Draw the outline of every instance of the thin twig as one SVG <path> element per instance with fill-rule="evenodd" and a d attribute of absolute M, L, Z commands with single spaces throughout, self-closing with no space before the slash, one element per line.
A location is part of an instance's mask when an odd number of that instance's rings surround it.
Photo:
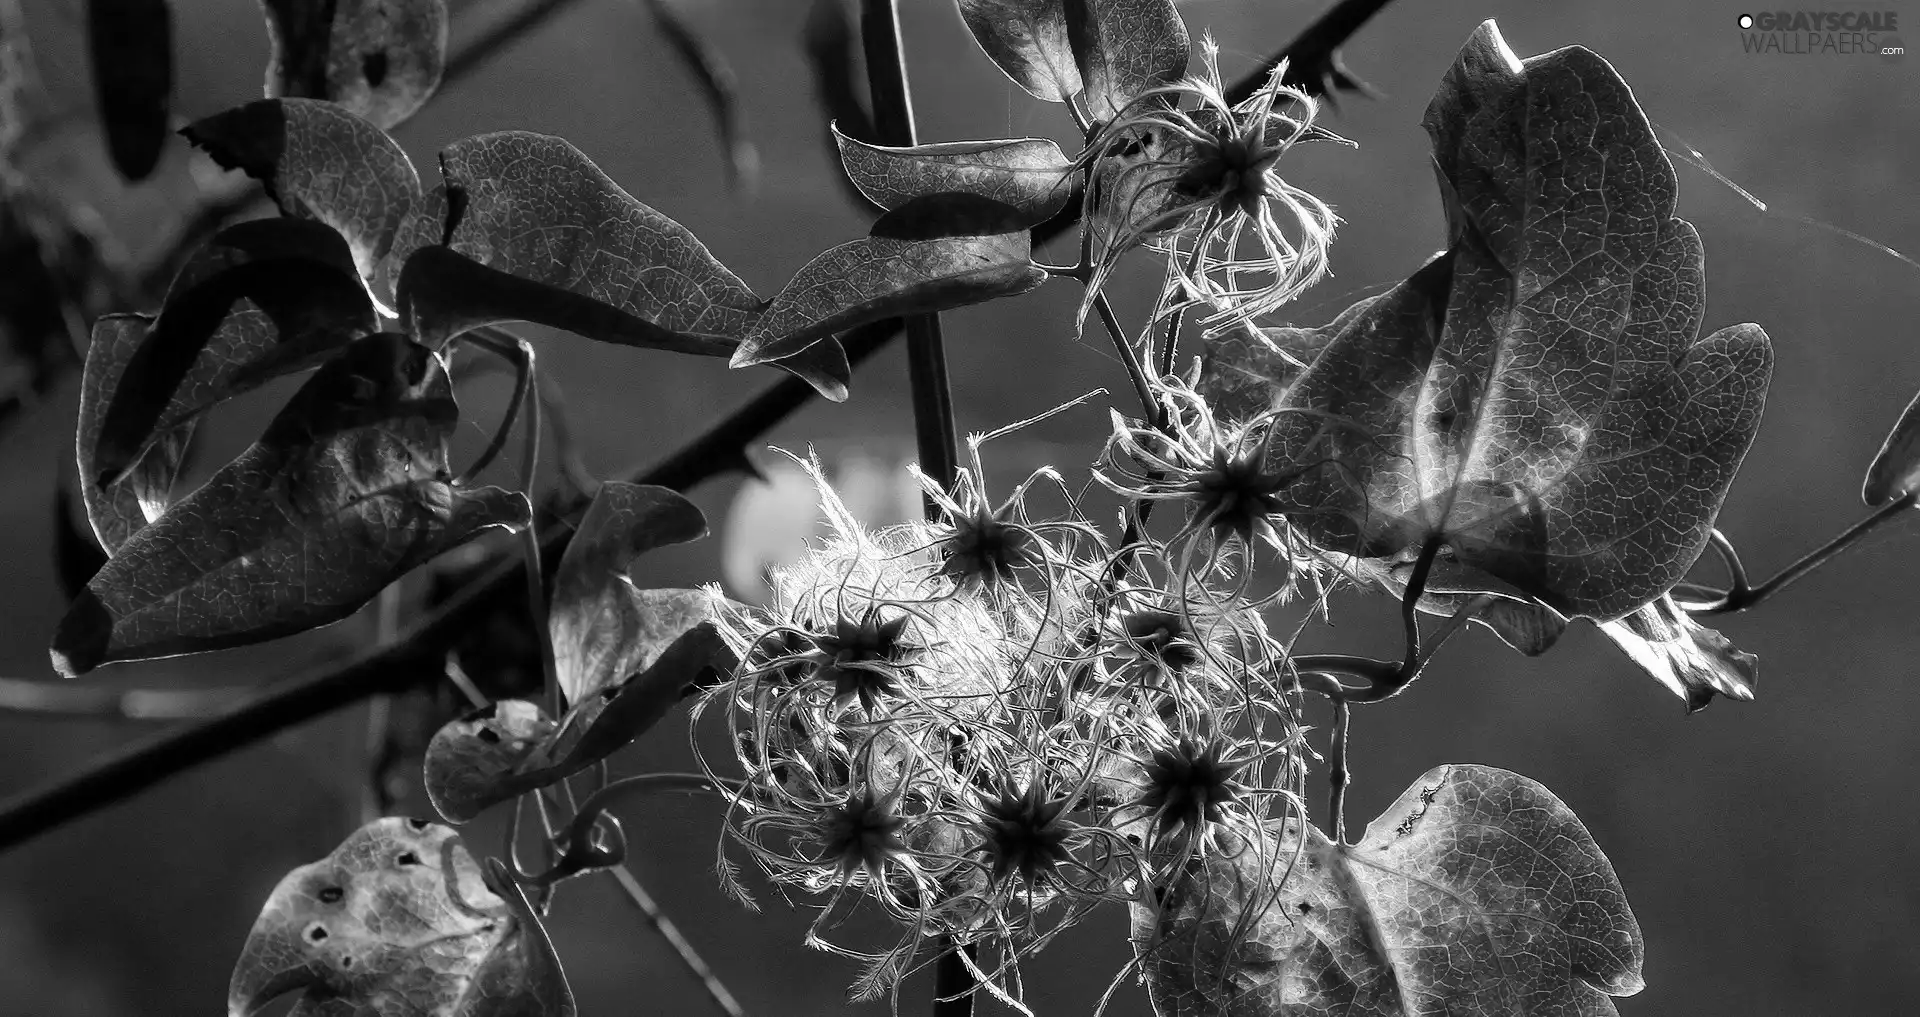
<path fill-rule="evenodd" d="M 524 35 L 575 4 L 578 0 L 533 0 L 521 10 L 495 25 L 447 60 L 438 91 L 445 92 L 475 69 L 501 52 Z"/>
<path fill-rule="evenodd" d="M 141 721 L 168 721 L 197 720 L 216 715 L 247 699 L 258 690 L 246 687 L 233 687 L 177 690 L 145 688 L 118 689 L 59 682 L 0 677 L 0 712 L 38 715 L 50 719 Z"/>
<path fill-rule="evenodd" d="M 656 901 L 625 865 L 616 865 L 608 870 L 630 899 L 660 935 L 674 950 L 685 967 L 699 980 L 718 1009 L 729 1017 L 745 1017 L 745 1011 Z"/>
<path fill-rule="evenodd" d="M 1734 587 L 1717 598 L 1704 602 L 1679 602 L 1678 606 L 1692 614 L 1714 615 L 1740 612 L 1753 608 L 1859 543 L 1861 539 L 1887 523 L 1902 516 L 1920 504 L 1920 493 L 1906 495 L 1881 507 L 1822 546 L 1808 553 L 1762 583 L 1742 589 L 1739 581 L 1745 577 L 1743 571 L 1736 571 Z M 1730 570 L 1738 567 L 1737 559 L 1730 559 Z M 1725 551 L 1731 552 L 1730 542 Z"/>

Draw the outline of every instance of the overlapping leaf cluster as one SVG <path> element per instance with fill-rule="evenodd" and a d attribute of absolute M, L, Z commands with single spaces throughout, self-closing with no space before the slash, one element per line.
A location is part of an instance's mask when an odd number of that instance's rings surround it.
<path fill-rule="evenodd" d="M 527 321 L 613 344 L 780 368 L 839 401 L 852 373 L 838 337 L 858 325 L 1021 294 L 1058 275 L 1084 283 L 1143 400 L 1141 420 L 1118 415 L 1098 478 L 1130 502 L 1120 534 L 1102 532 L 1051 468 L 996 504 L 979 466 L 926 482 L 935 520 L 869 533 L 812 469 L 834 533 L 771 577 L 771 605 L 750 610 L 709 589 L 648 589 L 631 575 L 642 553 L 705 535 L 700 511 L 665 487 L 600 484 L 547 586 L 529 570 L 552 698 L 491 702 L 439 729 L 425 753 L 427 795 L 453 824 L 504 803 L 535 804 L 548 822 L 546 869 L 474 861 L 451 829 L 380 819 L 275 889 L 236 969 L 230 1008 L 243 1016 L 296 989 L 300 1012 L 469 1015 L 574 1011 L 537 911 L 558 881 L 620 863 L 626 846 L 610 813 L 606 761 L 692 694 L 731 745 L 699 778 L 726 796 L 721 873 L 743 900 L 736 850 L 782 893 L 820 908 L 808 941 L 868 960 L 859 993 L 882 996 L 936 954 L 964 955 L 989 992 L 1019 1003 L 1021 962 L 1104 903 L 1130 905 L 1138 962 L 1161 1013 L 1613 1012 L 1609 997 L 1639 989 L 1640 934 L 1609 863 L 1568 808 L 1526 778 L 1482 767 L 1441 767 L 1419 781 L 1353 845 L 1308 823 L 1302 694 L 1327 694 L 1341 711 L 1329 768 L 1344 787 L 1347 706 L 1397 694 L 1427 662 L 1415 610 L 1480 622 L 1526 653 L 1545 652 L 1572 618 L 1588 618 L 1691 705 L 1752 694 L 1752 659 L 1691 619 L 1698 605 L 1676 599 L 1756 429 L 1772 362 L 1765 333 L 1743 324 L 1702 336 L 1703 251 L 1693 227 L 1674 216 L 1675 176 L 1625 83 L 1600 57 L 1575 46 L 1521 62 L 1487 22 L 1450 68 L 1426 115 L 1447 222 L 1446 249 L 1401 284 L 1316 328 L 1252 323 L 1322 275 L 1335 216 L 1278 173 L 1291 144 L 1320 137 L 1314 97 L 1279 67 L 1253 98 L 1229 102 L 1211 50 L 1189 78 L 1191 38 L 1173 0 L 958 0 L 984 53 L 1034 97 L 1067 104 L 1088 143 L 1075 157 L 1040 138 L 883 148 L 834 131 L 848 181 L 881 211 L 867 235 L 824 251 L 764 299 L 687 229 L 627 192 L 565 140 L 516 130 L 454 142 L 428 186 L 386 130 L 419 108 L 444 72 L 446 12 L 439 0 L 271 2 L 270 97 L 195 123 L 183 133 L 222 165 L 262 181 L 282 216 L 226 228 L 185 263 L 156 314 L 101 317 L 87 354 L 76 451 L 89 523 L 109 557 L 55 633 L 54 664 L 71 676 L 110 662 L 246 645 L 344 619 L 416 566 L 489 530 L 530 526 L 532 493 L 477 486 L 450 462 L 453 358 L 475 347 L 531 362 L 491 326 Z M 1261 611 L 1305 588 L 1354 579 L 1410 602 L 1404 664 L 1299 654 L 1267 632 Z M 183 497 L 173 493 L 195 428 L 224 401 L 304 370 L 313 372 L 252 447 Z M 1143 336 L 1124 335 L 1100 288 L 1141 247 L 1168 257 L 1168 285 Z M 1078 265 L 1036 264 L 1033 236 L 1077 204 L 1086 226 Z M 1911 504 L 1904 423 L 1868 480 L 1868 500 Z M 1215 309 L 1199 374 L 1172 373 L 1183 313 L 1203 303 Z M 837 921 L 860 902 L 879 905 L 900 935 L 881 945 L 842 943 Z M 147 163 L 152 112 L 117 93 L 128 125 L 113 153 L 129 169 Z M 1042 481 L 1059 488 L 1065 508 L 1042 517 L 1027 500 Z M 1153 504 L 1181 514 L 1170 536 L 1148 527 Z M 1289 573 L 1270 593 L 1257 584 L 1275 556 Z M 591 797 L 578 806 L 570 780 L 593 769 Z M 1345 81 L 1327 53 L 1309 73 Z"/>

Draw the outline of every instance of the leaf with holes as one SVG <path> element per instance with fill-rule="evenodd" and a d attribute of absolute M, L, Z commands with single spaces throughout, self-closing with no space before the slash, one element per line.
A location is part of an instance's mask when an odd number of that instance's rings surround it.
<path fill-rule="evenodd" d="M 1276 409 L 1274 455 L 1297 479 L 1285 492 L 1295 524 L 1323 549 L 1391 559 L 1437 540 L 1460 571 L 1477 571 L 1571 618 L 1618 619 L 1653 601 L 1682 578 L 1704 548 L 1717 511 L 1757 428 L 1771 369 L 1771 347 L 1761 328 L 1745 323 L 1700 338 L 1704 293 L 1703 251 L 1693 227 L 1673 215 L 1677 184 L 1671 167 L 1625 83 L 1599 56 L 1574 46 L 1520 63 L 1488 22 L 1464 48 L 1425 117 L 1450 212 L 1450 248 L 1399 286 L 1349 309 L 1308 345 L 1320 347 L 1307 368 L 1268 387 L 1267 401 L 1239 381 L 1263 366 L 1216 356 L 1203 387 L 1230 417 Z"/>
<path fill-rule="evenodd" d="M 731 356 L 761 311 L 762 301 L 685 227 L 631 197 L 574 146 L 559 138 L 525 132 L 501 132 L 458 141 L 440 154 L 444 183 L 428 192 L 403 228 L 390 257 L 398 267 L 396 299 L 402 317 L 422 340 L 433 345 L 478 326 L 516 320 L 536 322 L 605 342 L 717 357 Z M 845 399 L 849 371 L 844 352 L 835 343 L 781 366 L 808 381 L 829 398 Z"/>
<path fill-rule="evenodd" d="M 478 708 L 443 725 L 431 738 L 424 757 L 423 784 L 430 800 L 441 816 L 456 824 L 470 821 L 491 805 L 508 800 L 542 783 L 521 777 L 525 765 L 549 742 L 557 726 L 537 704 L 521 700 L 502 700 Z"/>
<path fill-rule="evenodd" d="M 981 48 L 1007 76 L 1036 98 L 1060 103 L 1082 91 L 1083 83 L 1068 33 L 1066 0 L 956 0 L 963 19 Z"/>
<path fill-rule="evenodd" d="M 229 984 L 229 1013 L 234 1017 L 253 1017 L 282 995 L 301 992 L 295 1014 L 351 1014 L 360 1017 L 572 1017 L 576 1007 L 548 938 L 528 903 L 496 860 L 483 871 L 452 829 L 418 820 L 384 817 L 355 831 L 324 859 L 290 871 L 272 892 L 249 934 Z"/>
<path fill-rule="evenodd" d="M 121 385 L 126 368 L 149 333 L 154 320 L 140 315 L 106 315 L 95 322 L 82 374 L 76 442 L 76 452 L 82 499 L 94 538 L 110 556 L 133 534 L 162 514 L 171 502 L 173 486 L 195 427 L 192 420 L 169 429 L 144 449 L 123 478 L 103 485 L 86 479 L 100 476 L 94 453 L 111 399 Z"/>
<path fill-rule="evenodd" d="M 709 533 L 704 516 L 694 504 L 670 488 L 608 481 L 601 486 L 568 544 L 554 577 L 549 612 L 549 625 L 561 689 L 568 704 L 574 704 L 632 675 L 649 652 L 658 653 L 650 638 L 655 620 L 647 615 L 646 592 L 636 588 L 628 575 L 634 560 L 651 549 L 700 539 Z"/>
<path fill-rule="evenodd" d="M 844 168 L 855 186 L 873 203 L 891 212 L 915 199 L 950 193 L 975 194 L 1017 209 L 1020 221 L 1029 226 L 1048 220 L 1063 209 L 1071 196 L 1071 162 L 1055 143 L 1045 138 L 938 144 L 902 148 L 871 145 L 844 135 L 837 127 L 833 130 Z"/>
<path fill-rule="evenodd" d="M 182 134 L 225 169 L 240 170 L 261 181 L 284 215 L 317 220 L 335 229 L 346 239 L 361 277 L 371 282 L 375 270 L 389 250 L 399 226 L 421 193 L 419 177 L 405 151 L 380 128 L 334 103 L 311 99 L 288 98 L 256 101 L 201 120 L 183 129 Z"/>
<path fill-rule="evenodd" d="M 833 248 L 808 262 L 773 300 L 733 355 L 732 366 L 743 367 L 794 357 L 848 329 L 885 318 L 945 310 L 1024 293 L 1042 284 L 1048 276 L 1031 259 L 1030 233 L 1020 226 L 1017 210 L 989 199 L 975 199 L 1003 213 L 994 228 L 1013 227 L 1010 233 L 926 236 L 925 231 L 947 232 L 950 218 L 941 199 L 971 195 L 935 195 L 909 202 L 877 221 L 874 235 Z M 896 223 L 904 228 L 897 235 L 884 235 Z"/>
<path fill-rule="evenodd" d="M 1616 1014 L 1611 997 L 1641 990 L 1642 935 L 1612 866 L 1572 811 L 1543 786 L 1517 774 L 1484 766 L 1446 765 L 1428 772 L 1372 823 L 1358 844 L 1336 845 L 1317 830 L 1290 820 L 1260 845 L 1240 840 L 1189 864 L 1175 882 L 1158 893 L 1159 907 L 1134 905 L 1134 942 L 1155 1009 L 1163 1017 L 1298 1017 L 1334 1013 L 1360 1017 L 1412 1017 L 1417 1014 Z"/>
<path fill-rule="evenodd" d="M 113 164 L 127 181 L 141 181 L 156 169 L 168 134 L 169 107 L 173 85 L 172 20 L 167 0 L 87 0 L 88 41 L 98 110 Z"/>
<path fill-rule="evenodd" d="M 1757 657 L 1738 649 L 1722 633 L 1697 623 L 1668 596 L 1664 596 L 1623 618 L 1601 624 L 1600 629 L 1637 665 L 1687 703 L 1689 713 L 1705 707 L 1717 693 L 1741 701 L 1754 700 L 1757 675 Z"/>
<path fill-rule="evenodd" d="M 1090 117 L 1097 122 L 1110 120 L 1146 90 L 1173 83 L 1185 75 L 1190 58 L 1190 36 L 1173 0 L 1064 0 L 1068 32 L 1083 85 L 1082 101 Z"/>
<path fill-rule="evenodd" d="M 341 236 L 321 223 L 291 219 L 265 219 L 241 223 L 220 232 L 175 277 L 159 315 L 127 356 L 118 377 L 134 383 L 114 385 L 105 395 L 90 463 L 81 480 L 104 486 L 118 481 L 154 441 L 220 402 L 286 374 L 308 368 L 343 345 L 374 330 L 378 323 L 369 297 L 354 268 L 351 254 Z"/>
<path fill-rule="evenodd" d="M 265 80 L 268 98 L 308 98 L 332 101 L 386 131 L 410 117 L 437 89 L 445 67 L 449 20 L 445 0 L 262 0 L 272 53 Z"/>
<path fill-rule="evenodd" d="M 454 488 L 447 469 L 446 443 L 458 419 L 447 375 L 431 352 L 401 335 L 382 333 L 357 341 L 319 371 L 296 393 L 255 444 L 196 491 L 128 539 L 63 617 L 52 643 L 53 666 L 67 676 L 84 673 L 108 661 L 149 658 L 253 644 L 346 618 L 406 571 L 490 528 L 526 526 L 531 510 L 523 494 L 492 488 Z"/>

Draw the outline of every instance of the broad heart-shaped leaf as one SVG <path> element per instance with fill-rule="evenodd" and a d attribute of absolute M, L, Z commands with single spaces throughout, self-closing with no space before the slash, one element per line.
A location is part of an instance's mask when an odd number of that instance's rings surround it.
<path fill-rule="evenodd" d="M 965 23 L 982 49 L 1014 82 L 1039 99 L 1061 103 L 1082 90 L 1083 84 L 1068 33 L 1066 0 L 956 0 Z"/>
<path fill-rule="evenodd" d="M 670 488 L 609 481 L 601 485 L 565 551 L 554 577 L 549 609 L 549 625 L 561 689 L 568 704 L 577 704 L 588 696 L 633 674 L 649 651 L 658 652 L 649 639 L 658 620 L 648 617 L 644 591 L 637 590 L 627 575 L 635 559 L 654 548 L 692 541 L 708 535 L 706 519 L 694 504 Z"/>
<path fill-rule="evenodd" d="M 113 163 L 127 181 L 142 181 L 156 169 L 168 132 L 168 116 L 173 83 L 172 20 L 167 0 L 87 0 L 89 55 L 99 115 Z"/>
<path fill-rule="evenodd" d="M 523 700 L 501 700 L 476 709 L 443 725 L 430 740 L 424 758 L 423 785 L 435 809 L 450 822 L 465 824 L 486 808 L 540 784 L 520 778 L 524 767 L 552 737 L 558 727 L 539 705 Z"/>
<path fill-rule="evenodd" d="M 524 495 L 493 488 L 457 489 L 450 484 L 445 444 L 458 418 L 447 375 L 432 352 L 395 333 L 380 333 L 358 341 L 323 367 L 298 391 L 255 444 L 201 487 L 128 539 L 70 608 L 55 634 L 51 653 L 56 670 L 75 676 L 112 660 L 140 659 L 245 645 L 303 631 L 347 617 L 403 573 L 490 527 L 523 527 L 531 511 Z"/>
<path fill-rule="evenodd" d="M 1576 816 L 1546 788 L 1518 774 L 1483 766 L 1446 765 L 1428 772 L 1374 822 L 1357 845 L 1337 846 L 1317 830 L 1291 821 L 1261 845 L 1240 842 L 1193 864 L 1161 897 L 1160 909 L 1134 905 L 1134 938 L 1154 1006 L 1162 1017 L 1306 1017 L 1329 1014 L 1365 1017 L 1616 1014 L 1610 995 L 1630 995 L 1643 988 L 1641 933 L 1612 867 Z"/>
<path fill-rule="evenodd" d="M 1137 96 L 1151 88 L 1175 82 L 1185 75 L 1190 58 L 1190 36 L 1173 0 L 1064 0 L 1068 31 L 1084 88 L 1082 100 L 1090 117 L 1097 122 L 1111 119 Z"/>
<path fill-rule="evenodd" d="M 287 98 L 252 102 L 199 121 L 182 130 L 183 135 L 228 170 L 238 169 L 261 181 L 283 214 L 317 220 L 335 229 L 346 239 L 361 277 L 371 282 L 376 268 L 391 247 L 396 231 L 422 191 L 417 172 L 403 149 L 381 129 L 337 104 L 315 99 Z"/>
<path fill-rule="evenodd" d="M 267 97 L 313 98 L 335 102 L 386 131 L 411 116 L 437 89 L 445 66 L 449 20 L 445 0 L 262 0 L 272 52 L 266 75 Z"/>
<path fill-rule="evenodd" d="M 1142 91 L 1180 79 L 1190 59 L 1190 38 L 1173 0 L 958 0 L 959 11 L 980 46 L 1011 79 L 1039 99 L 1058 102 L 1083 93 L 1089 114 L 1097 121 L 1107 120 Z"/>
<path fill-rule="evenodd" d="M 301 992 L 294 1014 L 323 1017 L 573 1017 L 576 1008 L 551 944 L 535 913 L 496 859 L 483 871 L 452 829 L 418 820 L 383 817 L 355 831 L 325 859 L 289 871 L 269 897 L 247 938 L 229 984 L 229 1017 L 253 1017 L 281 995 Z"/>
<path fill-rule="evenodd" d="M 1863 483 L 1862 498 L 1867 505 L 1877 507 L 1920 490 L 1920 395 L 1916 395 L 1903 412 L 1870 465 Z"/>
<path fill-rule="evenodd" d="M 108 395 L 94 445 L 92 468 L 82 474 L 82 482 L 104 484 L 114 481 L 139 458 L 153 440 L 218 403 L 282 375 L 310 367 L 342 345 L 375 330 L 378 322 L 369 295 L 359 280 L 347 245 L 338 233 L 317 221 L 263 218 L 223 229 L 175 277 L 160 313 L 126 361 L 120 376 L 135 383 L 115 385 Z"/>
<path fill-rule="evenodd" d="M 171 502 L 173 486 L 195 426 L 192 420 L 170 429 L 144 450 L 124 478 L 104 486 L 87 480 L 98 476 L 94 455 L 108 403 L 120 385 L 126 367 L 149 332 L 153 320 L 137 314 L 103 316 L 95 322 L 83 369 L 76 437 L 76 452 L 82 498 L 94 536 L 110 556 L 134 533 L 161 515 Z"/>
<path fill-rule="evenodd" d="M 1217 357 L 1204 387 L 1229 417 L 1277 408 L 1275 456 L 1300 477 L 1286 492 L 1294 522 L 1326 550 L 1392 559 L 1437 538 L 1460 565 L 1489 575 L 1565 615 L 1610 620 L 1633 612 L 1674 586 L 1703 550 L 1722 499 L 1755 434 L 1771 369 L 1771 346 L 1757 325 L 1739 325 L 1698 338 L 1704 300 L 1703 253 L 1694 229 L 1672 215 L 1677 181 L 1649 125 L 1617 73 L 1590 50 L 1567 48 L 1519 63 L 1488 22 L 1468 44 L 1426 114 L 1450 216 L 1451 247 L 1402 284 L 1347 311 L 1306 346 L 1319 348 L 1306 370 L 1278 379 L 1267 402 L 1227 379 L 1260 369 Z"/>
<path fill-rule="evenodd" d="M 1753 701 L 1757 670 L 1757 657 L 1735 647 L 1722 633 L 1697 623 L 1669 597 L 1663 596 L 1626 617 L 1599 625 L 1603 633 L 1620 647 L 1634 663 L 1687 703 L 1689 713 L 1704 708 L 1716 693 L 1741 701 Z"/>
<path fill-rule="evenodd" d="M 1029 226 L 1048 220 L 1064 208 L 1071 195 L 1071 162 L 1055 143 L 1045 138 L 935 144 L 904 148 L 871 145 L 842 134 L 836 126 L 833 131 L 848 176 L 864 196 L 885 210 L 895 210 L 915 199 L 946 193 L 968 193 L 988 198 L 1016 209 Z"/>
<path fill-rule="evenodd" d="M 421 340 L 434 346 L 470 328 L 512 320 L 537 322 L 601 341 L 711 356 L 731 356 L 764 304 L 685 227 L 633 198 L 574 146 L 559 138 L 526 132 L 503 132 L 470 138 L 448 147 L 439 157 L 445 183 L 429 191 L 403 227 L 390 258 L 400 314 Z M 831 399 L 844 400 L 851 371 L 837 342 L 783 365 Z"/>
<path fill-rule="evenodd" d="M 1012 208 L 987 199 L 976 199 L 1006 212 L 999 225 L 1015 227 L 1012 231 L 980 235 L 939 235 L 922 238 L 921 231 L 930 226 L 938 230 L 947 218 L 940 199 L 973 195 L 934 195 L 907 203 L 876 222 L 876 234 L 893 222 L 907 228 L 902 235 L 873 235 L 830 249 L 806 264 L 774 299 L 733 354 L 732 366 L 744 367 L 796 356 L 849 328 L 885 318 L 944 310 L 1023 293 L 1041 285 L 1048 276 L 1032 262 L 1030 234 Z M 931 211 L 923 219 L 919 213 L 923 207 Z"/>

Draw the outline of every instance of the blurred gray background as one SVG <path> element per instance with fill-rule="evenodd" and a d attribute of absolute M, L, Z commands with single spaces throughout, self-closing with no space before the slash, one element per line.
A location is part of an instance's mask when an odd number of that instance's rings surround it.
<path fill-rule="evenodd" d="M 1575 808 L 1618 869 L 1647 937 L 1646 992 L 1619 1005 L 1635 1015 L 1888 1014 L 1920 1011 L 1919 739 L 1913 577 L 1920 568 L 1920 519 L 1887 527 L 1857 552 L 1724 630 L 1762 660 L 1758 702 L 1721 701 L 1694 717 L 1585 626 L 1540 660 L 1522 660 L 1480 631 L 1458 641 L 1405 697 L 1356 719 L 1354 816 L 1372 816 L 1432 764 L 1472 760 L 1539 778 Z M 1860 517 L 1859 475 L 1920 379 L 1920 270 L 1793 220 L 1809 216 L 1920 251 L 1920 58 L 1746 55 L 1736 29 L 1740 1 L 1399 2 L 1360 33 L 1345 60 L 1385 98 L 1345 100 L 1329 124 L 1361 148 L 1304 153 L 1289 176 L 1332 202 L 1347 221 L 1333 255 L 1335 274 L 1294 311 L 1314 323 L 1421 264 L 1443 232 L 1419 117 L 1438 77 L 1477 22 L 1493 16 L 1521 56 L 1583 43 L 1615 64 L 1652 117 L 1773 208 L 1765 215 L 1705 175 L 1681 166 L 1682 212 L 1701 229 L 1709 254 L 1708 327 L 1757 320 L 1774 339 L 1778 369 L 1762 432 L 1720 519 L 1756 573 L 1767 573 Z M 350 829 L 361 712 L 348 711 L 227 759 L 0 857 L 0 1015 L 168 1015 L 216 1011 L 235 955 L 264 895 L 286 869 L 324 855 Z M 863 220 L 835 185 L 799 42 L 804 0 L 680 0 L 690 20 L 732 60 L 763 165 L 756 194 L 730 192 L 698 93 L 637 2 L 585 0 L 435 100 L 396 133 L 430 180 L 436 148 L 470 134 L 521 127 L 568 137 L 639 198 L 683 222 L 763 294 L 816 252 L 861 234 Z M 668 800 L 626 810 L 636 869 L 753 1015 L 882 1013 L 842 1001 L 855 966 L 800 946 L 806 916 L 776 902 L 756 917 L 722 897 L 710 876 L 718 809 Z M 720 364 L 549 336 L 541 360 L 567 387 L 594 470 L 605 473 L 660 455 L 771 378 Z M 947 316 L 950 356 L 962 429 L 995 428 L 1102 384 L 1125 396 L 1125 379 L 1103 344 L 1073 341 L 1068 286 Z M 0 674 L 45 676 L 47 638 L 63 608 L 52 571 L 49 491 L 71 446 L 72 390 L 66 390 L 0 443 L 0 558 L 5 568 Z M 705 996 L 623 898 L 590 881 L 564 891 L 551 926 L 586 1014 L 712 1013 Z M 1007 84 L 968 39 L 950 0 L 903 0 L 922 141 L 1065 133 L 1062 115 Z M 258 96 L 266 46 L 261 17 L 251 0 L 177 0 L 180 113 L 197 118 Z M 911 451 L 902 354 L 893 348 L 860 373 L 848 404 L 811 406 L 773 436 L 777 444 L 898 460 Z M 1040 1014 L 1088 1013 L 1126 956 L 1123 913 L 1100 914 L 1031 966 L 1030 1002 Z M 0 718 L 0 793 L 27 788 L 145 732 L 138 726 Z M 356 621 L 292 645 L 101 672 L 96 682 L 229 684 L 272 680 L 369 632 Z M 1318 14 L 1322 0 L 1206 0 L 1183 5 L 1190 25 L 1218 37 L 1228 78 Z M 997 483 L 1049 460 L 1083 479 L 1105 414 L 1080 410 L 1012 442 L 995 462 Z M 1394 638 L 1386 601 L 1344 598 L 1319 646 L 1364 652 Z M 681 586 L 718 577 L 722 538 L 648 559 L 642 581 Z M 618 761 L 622 771 L 686 766 L 684 727 L 671 721 Z M 220 442 L 243 446 L 284 388 L 219 417 Z M 739 483 L 729 479 L 697 493 L 718 530 Z M 514 4 L 481 1 L 454 39 Z M 1145 1014 L 1144 993 L 1125 986 L 1110 1012 Z M 914 983 L 902 1007 L 921 1012 L 928 987 Z M 42 54 L 43 73 L 84 67 Z"/>

